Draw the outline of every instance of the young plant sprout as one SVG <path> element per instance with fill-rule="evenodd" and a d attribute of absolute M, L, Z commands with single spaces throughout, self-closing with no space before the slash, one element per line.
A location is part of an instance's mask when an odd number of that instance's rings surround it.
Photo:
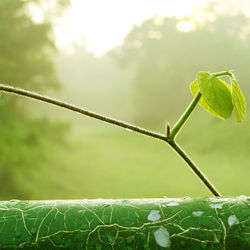
<path fill-rule="evenodd" d="M 171 132 L 168 136 L 169 140 L 173 140 L 191 113 L 198 103 L 205 109 L 212 114 L 222 119 L 228 119 L 232 114 L 233 109 L 236 116 L 237 121 L 240 122 L 244 121 L 246 110 L 246 104 L 245 99 L 241 91 L 238 83 L 234 75 L 230 71 L 226 71 L 222 72 L 211 74 L 207 72 L 198 72 L 196 80 L 192 82 L 190 86 L 192 94 L 194 95 L 194 99 L 181 117 L 174 126 Z M 223 76 L 229 76 L 231 81 L 231 86 L 224 81 L 218 78 Z"/>
<path fill-rule="evenodd" d="M 222 119 L 226 119 L 232 115 L 233 109 L 238 122 L 242 122 L 244 120 L 246 111 L 246 104 L 245 99 L 241 91 L 238 83 L 233 73 L 229 71 L 214 73 L 213 74 L 206 72 L 198 72 L 196 80 L 191 83 L 190 87 L 194 98 L 183 114 L 171 130 L 169 123 L 167 127 L 166 135 L 164 135 L 121 121 L 102 115 L 95 113 L 68 103 L 45 96 L 36 93 L 6 85 L 0 83 L 0 91 L 8 92 L 28 97 L 56 105 L 103 121 L 109 123 L 146 135 L 152 137 L 162 140 L 169 144 L 186 162 L 197 175 L 200 179 L 215 196 L 220 196 L 220 194 L 207 178 L 179 145 L 175 142 L 175 138 L 182 127 L 196 106 L 199 104 L 210 113 Z M 231 85 L 218 78 L 228 76 L 231 81 Z"/>

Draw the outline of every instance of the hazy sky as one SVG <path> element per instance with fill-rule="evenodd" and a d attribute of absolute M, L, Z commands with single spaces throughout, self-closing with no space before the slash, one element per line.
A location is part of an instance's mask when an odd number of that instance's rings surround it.
<path fill-rule="evenodd" d="M 82 36 L 85 38 L 87 49 L 97 55 L 100 55 L 106 51 L 117 45 L 121 44 L 124 37 L 132 27 L 135 24 L 140 24 L 144 20 L 152 17 L 156 14 L 160 16 L 176 16 L 181 17 L 192 14 L 194 8 L 202 6 L 207 1 L 203 0 L 128 0 L 124 1 L 114 0 L 93 0 L 89 1 L 81 0 L 71 0 L 71 7 L 64 16 L 58 23 L 56 30 L 57 44 L 61 47 L 66 48 L 70 42 L 79 40 Z"/>
<path fill-rule="evenodd" d="M 70 43 L 84 40 L 87 49 L 96 55 L 101 55 L 110 49 L 122 43 L 123 39 L 133 25 L 142 23 L 143 21 L 156 15 L 160 17 L 163 16 L 176 16 L 180 18 L 195 14 L 194 20 L 202 20 L 202 7 L 209 2 L 212 7 L 212 11 L 223 12 L 234 14 L 241 11 L 250 16 L 250 0 L 104 0 L 71 0 L 71 6 L 62 17 L 56 20 L 55 31 L 58 48 L 69 49 Z M 43 13 L 35 8 L 32 11 L 33 15 L 37 21 L 42 21 L 43 17 Z M 186 24 L 182 23 L 178 27 L 184 30 L 189 27 L 193 27 L 192 23 Z"/>

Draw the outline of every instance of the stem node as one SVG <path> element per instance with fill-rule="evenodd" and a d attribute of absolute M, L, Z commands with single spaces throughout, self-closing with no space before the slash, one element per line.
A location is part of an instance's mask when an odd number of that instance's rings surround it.
<path fill-rule="evenodd" d="M 167 122 L 166 131 L 166 135 L 168 140 L 171 132 L 171 128 L 169 122 Z"/>
<path fill-rule="evenodd" d="M 62 107 L 66 109 L 71 110 L 96 119 L 134 131 L 148 136 L 162 140 L 168 143 L 186 162 L 192 169 L 200 179 L 215 196 L 220 196 L 219 192 L 212 185 L 205 176 L 180 147 L 175 143 L 174 139 L 176 135 L 187 119 L 190 115 L 193 110 L 196 106 L 201 96 L 200 92 L 197 94 L 192 102 L 178 121 L 172 130 L 167 122 L 166 135 L 162 135 L 136 126 L 131 124 L 108 117 L 90 111 L 58 100 L 29 91 L 2 84 L 0 84 L 0 91 L 2 91 L 24 96 L 45 102 Z"/>

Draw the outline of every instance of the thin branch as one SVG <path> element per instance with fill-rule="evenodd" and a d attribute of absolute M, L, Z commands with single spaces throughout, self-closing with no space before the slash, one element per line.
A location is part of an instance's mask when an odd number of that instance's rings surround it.
<path fill-rule="evenodd" d="M 221 195 L 216 189 L 210 182 L 204 174 L 199 170 L 198 166 L 193 162 L 179 145 L 173 141 L 170 141 L 170 144 L 171 146 L 184 160 L 196 174 L 200 179 L 208 188 L 214 195 L 220 197 Z"/>
<path fill-rule="evenodd" d="M 74 111 L 93 118 L 101 120 L 105 122 L 113 124 L 124 128 L 130 130 L 155 138 L 166 141 L 167 143 L 167 139 L 166 136 L 137 126 L 118 120 L 93 112 L 65 102 L 36 93 L 18 88 L 13 87 L 2 84 L 0 84 L 0 91 L 10 92 L 15 94 L 24 96 L 38 100 L 52 104 Z"/>
<path fill-rule="evenodd" d="M 186 162 L 200 179 L 215 196 L 220 196 L 219 192 L 217 191 L 205 176 L 199 169 L 191 160 L 183 150 L 175 143 L 174 139 L 169 140 L 168 136 L 171 136 L 170 127 L 168 124 L 167 132 L 167 136 L 151 131 L 145 129 L 125 122 L 118 120 L 102 115 L 95 113 L 68 103 L 52 98 L 42 95 L 29 91 L 2 84 L 0 84 L 0 91 L 2 91 L 16 94 L 31 98 L 52 104 L 74 111 L 93 118 L 101 120 L 108 123 L 122 127 L 129 130 L 133 131 L 152 137 L 162 140 L 168 143 Z M 177 131 L 178 133 L 179 127 Z"/>

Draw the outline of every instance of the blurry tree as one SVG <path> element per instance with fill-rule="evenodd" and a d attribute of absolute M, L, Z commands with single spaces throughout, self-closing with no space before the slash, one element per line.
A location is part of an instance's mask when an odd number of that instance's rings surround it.
<path fill-rule="evenodd" d="M 112 52 L 121 67 L 127 67 L 129 66 L 134 68 L 134 76 L 131 83 L 133 88 L 133 92 L 134 118 L 136 122 L 153 125 L 159 125 L 160 121 L 165 122 L 165 119 L 176 118 L 183 110 L 183 109 L 192 97 L 188 94 L 189 84 L 195 77 L 196 72 L 202 70 L 216 72 L 231 69 L 239 76 L 240 83 L 244 91 L 249 87 L 247 83 L 249 74 L 248 70 L 250 65 L 250 43 L 249 30 L 250 32 L 249 18 L 242 15 L 235 16 L 219 16 L 212 22 L 207 21 L 205 24 L 198 26 L 195 30 L 188 32 L 179 32 L 176 27 L 179 21 L 175 18 L 165 18 L 160 21 L 155 18 L 146 21 L 141 25 L 132 29 L 125 39 L 123 45 Z"/>
<path fill-rule="evenodd" d="M 22 87 L 36 89 L 44 89 L 48 87 L 58 87 L 59 85 L 58 80 L 55 74 L 53 62 L 51 56 L 51 52 L 55 49 L 54 42 L 52 39 L 52 25 L 50 22 L 36 23 L 33 21 L 31 16 L 28 12 L 27 7 L 29 3 L 38 2 L 33 0 L 26 1 L 18 0 L 13 0 L 9 1 L 5 0 L 0 2 L 0 32 L 1 36 L 0 45 L 0 73 L 2 82 L 9 83 Z"/>
<path fill-rule="evenodd" d="M 29 4 L 39 4 L 39 0 L 1 0 L 0 5 L 0 82 L 29 89 L 44 91 L 50 88 L 59 88 L 59 82 L 55 73 L 53 62 L 51 58 L 52 52 L 56 50 L 52 37 L 52 24 L 50 20 L 40 23 L 34 22 L 31 14 L 29 10 Z M 32 119 L 24 106 L 25 102 L 20 98 L 5 95 L 1 95 L 0 106 L 0 129 L 1 133 L 0 150 L 1 159 L 0 160 L 0 199 L 12 197 L 21 198 L 28 198 L 27 192 L 21 189 L 22 185 L 18 183 L 23 168 L 37 167 L 36 162 L 44 160 L 44 153 L 43 151 L 45 140 L 54 140 L 55 136 L 53 132 L 57 131 L 57 135 L 63 132 L 63 125 L 57 124 L 51 124 L 47 119 L 43 119 L 36 121 Z M 68 1 L 53 1 L 58 9 L 63 8 L 67 5 Z M 61 138 L 59 135 L 56 139 Z"/>

